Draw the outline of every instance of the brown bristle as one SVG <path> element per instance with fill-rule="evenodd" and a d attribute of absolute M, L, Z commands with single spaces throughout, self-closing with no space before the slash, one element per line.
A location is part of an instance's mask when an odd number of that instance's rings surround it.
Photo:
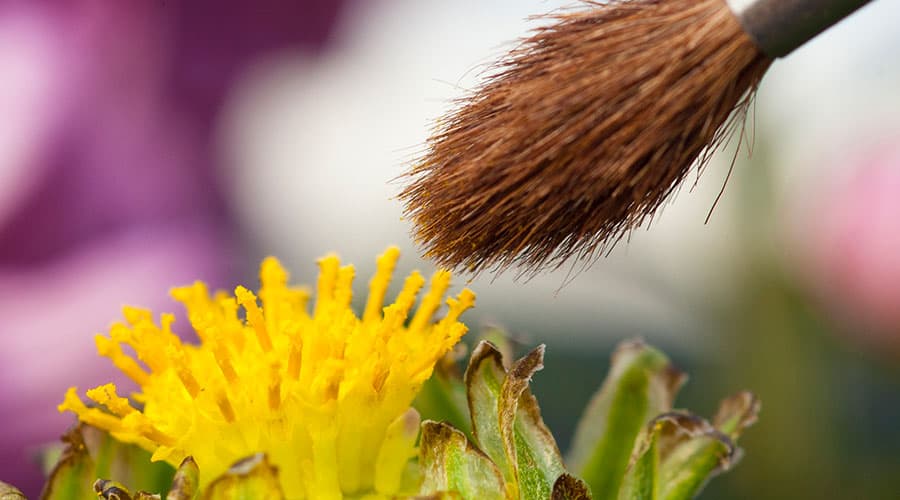
<path fill-rule="evenodd" d="M 574 9 L 550 15 L 550 23 L 537 29 L 497 64 L 482 86 L 460 101 L 457 108 L 439 121 L 423 155 L 408 174 L 412 180 L 400 195 L 426 254 L 440 264 L 476 272 L 518 266 L 527 272 L 558 266 L 571 257 L 589 262 L 654 213 L 694 166 L 702 168 L 710 154 L 744 118 L 750 98 L 771 62 L 745 33 L 723 0 L 622 0 L 605 3 L 589 1 Z"/>

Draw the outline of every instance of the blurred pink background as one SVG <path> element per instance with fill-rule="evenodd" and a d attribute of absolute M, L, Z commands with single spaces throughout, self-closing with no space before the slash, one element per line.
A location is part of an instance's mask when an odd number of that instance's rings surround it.
<path fill-rule="evenodd" d="M 794 214 L 797 218 L 791 239 L 798 250 L 798 264 L 809 286 L 844 332 L 868 348 L 893 356 L 900 355 L 900 135 L 893 137 L 886 137 L 879 143 L 848 146 L 844 153 L 822 161 L 835 163 L 835 174 L 817 183 Z"/>

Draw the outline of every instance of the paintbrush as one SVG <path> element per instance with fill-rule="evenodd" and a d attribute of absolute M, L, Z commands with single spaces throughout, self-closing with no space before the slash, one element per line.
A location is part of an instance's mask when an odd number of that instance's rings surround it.
<path fill-rule="evenodd" d="M 544 23 L 491 68 L 482 85 L 458 101 L 450 113 L 439 119 L 419 158 L 408 173 L 408 184 L 399 196 L 425 254 L 441 265 L 477 272 L 489 269 L 500 271 L 515 265 L 525 274 L 559 266 L 571 258 L 588 264 L 652 216 L 692 169 L 702 170 L 715 150 L 743 125 L 753 94 L 773 60 L 785 56 L 865 4 L 864 0 L 614 0 L 607 2 L 584 1 L 576 7 L 547 15 Z"/>

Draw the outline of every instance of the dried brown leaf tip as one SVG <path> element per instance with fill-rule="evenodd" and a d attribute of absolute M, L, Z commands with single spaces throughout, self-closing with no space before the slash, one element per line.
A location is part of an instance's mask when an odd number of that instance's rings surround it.
<path fill-rule="evenodd" d="M 455 109 L 438 121 L 422 155 L 408 174 L 409 183 L 400 195 L 426 254 L 440 264 L 475 272 L 520 267 L 525 274 L 558 267 L 571 258 L 588 264 L 652 215 L 693 168 L 702 169 L 712 153 L 744 119 L 751 96 L 772 60 L 761 54 L 722 0 L 614 0 L 610 2 L 582 1 L 577 7 L 553 13 L 488 73 L 483 84 L 458 102 Z"/>

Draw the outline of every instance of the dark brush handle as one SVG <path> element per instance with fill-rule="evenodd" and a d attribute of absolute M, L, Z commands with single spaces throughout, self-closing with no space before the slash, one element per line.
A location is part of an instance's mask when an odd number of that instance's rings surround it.
<path fill-rule="evenodd" d="M 774 59 L 785 56 L 831 26 L 872 0 L 726 0 L 729 6 L 738 18 L 745 30 L 755 41 L 763 53 Z"/>

